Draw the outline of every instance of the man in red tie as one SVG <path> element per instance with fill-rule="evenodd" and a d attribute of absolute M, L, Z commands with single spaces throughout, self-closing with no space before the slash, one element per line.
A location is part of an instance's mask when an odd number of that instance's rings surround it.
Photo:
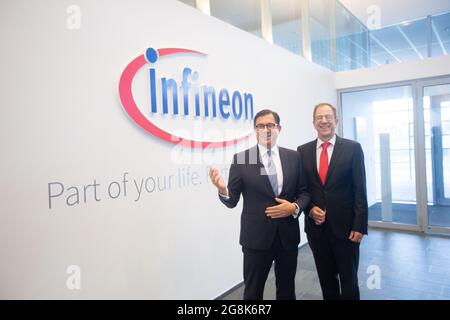
<path fill-rule="evenodd" d="M 317 139 L 298 147 L 303 163 L 303 172 L 306 179 L 308 191 L 311 197 L 310 205 L 305 211 L 305 230 L 314 258 L 324 299 L 360 299 L 357 274 L 359 261 L 359 246 L 364 234 L 367 234 L 368 216 L 364 157 L 360 143 L 338 137 L 335 132 L 338 122 L 336 108 L 329 103 L 321 103 L 315 106 L 313 114 L 313 124 L 318 134 Z"/>

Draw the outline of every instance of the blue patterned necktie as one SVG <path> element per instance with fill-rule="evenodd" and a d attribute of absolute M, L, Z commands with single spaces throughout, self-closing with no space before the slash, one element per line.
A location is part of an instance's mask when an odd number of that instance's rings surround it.
<path fill-rule="evenodd" d="M 276 197 L 278 196 L 278 185 L 276 168 L 272 157 L 271 154 L 271 150 L 268 150 L 267 152 L 269 159 L 268 163 L 267 172 L 271 186 L 273 190 Z"/>

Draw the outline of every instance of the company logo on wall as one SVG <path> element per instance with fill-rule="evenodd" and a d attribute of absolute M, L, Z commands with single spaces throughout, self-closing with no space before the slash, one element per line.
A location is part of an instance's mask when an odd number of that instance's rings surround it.
<path fill-rule="evenodd" d="M 145 53 L 132 60 L 126 67 L 121 76 L 119 84 L 119 94 L 124 109 L 134 122 L 149 133 L 159 138 L 174 144 L 196 148 L 223 147 L 237 143 L 248 138 L 251 134 L 251 125 L 254 117 L 253 94 L 224 88 L 218 89 L 212 85 L 200 85 L 200 72 L 186 66 L 180 69 L 181 62 L 180 57 L 187 56 L 198 64 L 206 59 L 207 55 L 198 51 L 180 48 L 162 48 L 158 49 L 148 48 Z M 202 133 L 200 138 L 188 133 L 183 135 L 178 129 L 181 124 L 201 127 L 204 132 L 221 126 L 229 131 L 225 136 L 216 133 L 215 139 L 209 139 Z M 159 78 L 155 67 L 158 63 L 158 71 L 163 60 L 166 68 L 168 61 L 171 71 L 179 75 L 172 78 L 163 76 Z M 203 128 L 204 123 L 210 128 Z M 234 129 L 240 126 L 240 130 Z"/>

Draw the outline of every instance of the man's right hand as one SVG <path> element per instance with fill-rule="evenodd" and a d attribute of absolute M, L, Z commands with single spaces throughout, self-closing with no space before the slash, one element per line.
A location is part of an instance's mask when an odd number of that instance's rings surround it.
<path fill-rule="evenodd" d="M 314 206 L 310 211 L 310 212 L 309 216 L 315 221 L 316 225 L 318 225 L 322 224 L 325 220 L 326 215 L 326 211 L 322 210 L 322 209 L 316 206 Z"/>
<path fill-rule="evenodd" d="M 211 167 L 209 174 L 210 178 L 212 182 L 217 188 L 220 194 L 227 196 L 228 196 L 228 192 L 227 188 L 223 179 L 220 175 L 218 169 Z"/>

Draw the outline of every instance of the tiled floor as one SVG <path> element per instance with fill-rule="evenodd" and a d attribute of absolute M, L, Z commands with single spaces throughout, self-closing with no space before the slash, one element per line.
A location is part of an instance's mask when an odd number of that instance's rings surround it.
<path fill-rule="evenodd" d="M 365 237 L 361 245 L 359 276 L 361 299 L 371 300 L 396 299 L 418 299 L 422 300 L 435 299 L 450 300 L 450 237 L 427 235 L 416 233 L 370 229 L 369 236 Z M 305 245 L 299 250 L 298 267 L 296 278 L 297 299 L 301 300 L 322 299 L 320 288 L 312 255 L 309 246 Z M 275 298 L 275 281 L 272 267 L 265 289 L 264 299 L 271 300 Z M 224 297 L 225 300 L 242 300 L 243 285 Z M 380 275 L 379 280 L 380 289 L 376 288 L 377 282 L 375 277 L 378 270 Z"/>

